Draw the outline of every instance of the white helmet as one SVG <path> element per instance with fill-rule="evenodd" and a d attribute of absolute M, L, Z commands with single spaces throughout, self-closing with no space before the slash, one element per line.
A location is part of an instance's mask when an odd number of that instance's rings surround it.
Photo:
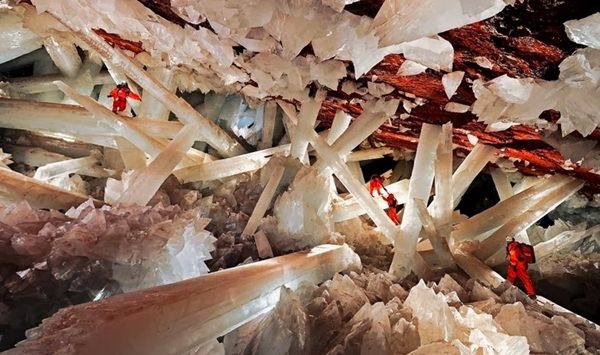
<path fill-rule="evenodd" d="M 507 236 L 506 239 L 507 244 L 509 242 L 511 242 L 515 240 L 513 236 Z"/>

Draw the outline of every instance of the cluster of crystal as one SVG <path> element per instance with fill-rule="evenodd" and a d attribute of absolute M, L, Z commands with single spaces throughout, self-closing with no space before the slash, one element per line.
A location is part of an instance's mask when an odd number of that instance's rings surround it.
<path fill-rule="evenodd" d="M 121 206 L 97 208 L 89 201 L 64 213 L 53 210 L 47 211 L 33 209 L 25 202 L 7 207 L 0 207 L 0 221 L 2 272 L 2 288 L 8 291 L 2 294 L 1 302 L 6 309 L 4 320 L 9 327 L 9 335 L 1 340 L 7 344 L 16 340 L 24 330 L 33 326 L 59 308 L 72 304 L 105 298 L 114 294 L 144 287 L 170 283 L 197 276 L 208 271 L 204 261 L 211 258 L 214 239 L 204 228 L 208 220 L 203 217 L 200 207 L 183 211 L 177 206 L 164 207 L 160 204 L 153 207 Z"/>
<path fill-rule="evenodd" d="M 224 338 L 226 354 L 293 354 L 312 353 L 335 354 L 397 354 L 401 353 L 422 354 L 432 353 L 491 354 L 527 354 L 531 352 L 551 352 L 555 349 L 572 353 L 597 351 L 599 332 L 592 324 L 579 320 L 572 314 L 546 309 L 542 312 L 536 304 L 528 301 L 526 297 L 518 296 L 525 303 L 515 302 L 514 296 L 521 293 L 513 287 L 504 287 L 494 291 L 459 275 L 446 275 L 437 283 L 425 284 L 422 280 L 417 284 L 408 280 L 396 284 L 387 273 L 352 272 L 348 275 L 338 275 L 319 286 L 305 284 L 294 292 L 283 288 L 277 307 L 268 314 L 243 326 Z M 565 331 L 559 335 L 559 327 L 565 327 Z M 550 337 L 545 334 L 557 334 Z"/>
<path fill-rule="evenodd" d="M 488 124 L 492 129 L 499 130 L 505 129 L 515 124 L 525 124 L 547 126 L 547 121 L 540 119 L 540 114 L 546 110 L 553 109 L 562 113 L 559 121 L 563 135 L 576 131 L 586 136 L 592 133 L 600 124 L 595 114 L 599 108 L 597 101 L 593 98 L 600 84 L 598 73 L 600 66 L 600 50 L 591 48 L 577 50 L 573 55 L 566 58 L 560 65 L 560 75 L 557 81 L 548 81 L 529 79 L 515 79 L 504 75 L 487 82 L 476 80 L 473 84 L 473 90 L 477 99 L 472 108 L 472 112 L 478 115 L 480 120 Z"/>
<path fill-rule="evenodd" d="M 303 99 L 307 97 L 303 90 L 311 80 L 335 89 L 339 80 L 346 75 L 345 59 L 353 62 L 356 78 L 360 77 L 390 53 L 405 53 L 431 68 L 450 70 L 452 47 L 448 44 L 440 46 L 428 36 L 493 16 L 507 5 L 501 0 L 487 0 L 475 8 L 461 0 L 450 3 L 434 0 L 423 3 L 416 2 L 403 6 L 401 12 L 396 10 L 400 5 L 397 0 L 386 0 L 374 19 L 356 15 L 344 10 L 344 6 L 352 2 L 326 1 L 315 0 L 306 2 L 251 1 L 218 3 L 200 3 L 184 0 L 175 1 L 170 5 L 176 13 L 190 23 L 209 22 L 214 32 L 206 28 L 179 27 L 156 15 L 140 3 L 124 4 L 113 2 L 101 5 L 81 0 L 64 7 L 60 2 L 37 0 L 33 2 L 40 16 L 29 24 L 36 32 L 46 35 L 48 26 L 58 27 L 43 12 L 48 12 L 66 23 L 75 31 L 86 31 L 91 28 L 100 28 L 132 41 L 139 41 L 154 60 L 145 60 L 155 68 L 157 60 L 166 58 L 169 65 L 183 65 L 195 70 L 204 80 L 195 79 L 193 85 L 204 90 L 234 85 L 248 95 L 260 98 L 271 93 L 287 98 Z M 298 56 L 303 48 L 310 44 L 316 56 Z M 254 55 L 237 54 L 233 46 L 241 46 Z M 404 47 L 400 44 L 416 40 L 425 41 Z M 448 17 L 430 17 L 432 13 L 440 14 L 450 12 Z M 79 13 L 79 8 L 87 8 L 86 15 Z M 246 85 L 252 79 L 258 86 Z M 413 25 L 418 18 L 420 26 Z M 430 18 L 426 23 L 422 22 L 424 18 Z"/>

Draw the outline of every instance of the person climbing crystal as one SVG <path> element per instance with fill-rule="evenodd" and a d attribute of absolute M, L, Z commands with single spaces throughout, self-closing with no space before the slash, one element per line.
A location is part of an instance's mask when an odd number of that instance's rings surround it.
<path fill-rule="evenodd" d="M 131 91 L 127 83 L 125 82 L 117 85 L 106 97 L 113 98 L 113 102 L 112 111 L 114 113 L 122 112 L 126 109 L 127 101 L 127 97 L 137 101 L 141 101 L 141 97 L 137 94 Z M 135 114 L 132 110 L 132 112 L 135 117 Z"/>
<path fill-rule="evenodd" d="M 507 242 L 506 249 L 509 262 L 507 272 L 507 281 L 513 285 L 517 277 L 521 280 L 529 297 L 535 300 L 536 296 L 535 288 L 532 281 L 527 272 L 528 264 L 535 262 L 535 255 L 532 246 L 515 241 L 514 237 L 506 237 Z"/>
<path fill-rule="evenodd" d="M 389 193 L 388 194 L 387 198 L 386 196 L 386 201 L 388 205 L 388 208 L 387 213 L 390 218 L 394 223 L 395 224 L 399 226 L 400 222 L 397 215 L 397 209 L 398 203 L 393 194 Z"/>
<path fill-rule="evenodd" d="M 369 181 L 369 192 L 374 198 L 373 192 L 377 192 L 380 196 L 384 196 L 381 192 L 381 188 L 382 189 L 388 194 L 390 193 L 385 189 L 383 176 L 379 175 L 375 174 L 377 175 L 372 175 Z"/>

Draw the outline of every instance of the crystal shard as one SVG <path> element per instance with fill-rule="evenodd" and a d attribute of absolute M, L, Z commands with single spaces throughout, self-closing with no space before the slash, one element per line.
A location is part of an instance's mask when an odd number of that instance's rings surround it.
<path fill-rule="evenodd" d="M 583 45 L 591 47 L 596 49 L 600 49 L 600 13 L 596 13 L 585 18 L 578 20 L 571 20 L 564 23 L 567 35 L 574 42 Z"/>
<path fill-rule="evenodd" d="M 464 75 L 464 71 L 456 71 L 451 73 L 445 74 L 442 78 L 442 82 L 444 89 L 446 95 L 448 99 L 451 99 L 460 85 L 463 79 Z"/>

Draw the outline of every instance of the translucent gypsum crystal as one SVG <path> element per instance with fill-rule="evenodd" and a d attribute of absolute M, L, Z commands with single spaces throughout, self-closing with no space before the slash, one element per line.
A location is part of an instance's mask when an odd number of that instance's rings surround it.
<path fill-rule="evenodd" d="M 502 201 L 514 195 L 513 189 L 507 176 L 502 169 L 498 168 L 491 168 L 490 172 L 499 197 L 501 202 Z M 514 237 L 520 242 L 530 244 L 529 238 L 527 234 L 526 230 L 524 230 Z"/>
<path fill-rule="evenodd" d="M 354 218 L 368 213 L 353 196 L 348 196 L 345 200 L 338 202 L 334 202 L 332 208 L 333 220 L 336 222 L 340 222 Z M 406 202 L 406 198 L 408 191 L 409 180 L 405 179 L 386 186 L 386 189 L 395 196 L 399 204 L 403 204 Z M 380 208 L 383 209 L 387 208 L 387 204 L 383 198 L 379 197 L 375 199 L 375 200 Z"/>
<path fill-rule="evenodd" d="M 99 122 L 97 123 L 106 125 L 138 147 L 139 148 L 153 157 L 157 156 L 163 149 L 163 145 L 154 138 L 146 134 L 136 127 L 121 119 L 120 116 L 112 112 L 89 97 L 78 94 L 74 89 L 61 82 L 54 83 L 67 95 L 75 100 L 95 115 Z"/>
<path fill-rule="evenodd" d="M 482 234 L 497 229 L 512 218 L 521 214 L 528 210 L 530 206 L 538 201 L 552 191 L 561 188 L 565 185 L 570 182 L 570 178 L 562 175 L 555 175 L 548 178 L 542 179 L 535 185 L 507 199 L 472 217 L 467 220 L 456 225 L 450 236 L 457 242 L 464 240 L 476 238 Z"/>
<path fill-rule="evenodd" d="M 23 26 L 23 15 L 15 11 L 3 11 L 0 14 L 0 64 L 5 63 L 11 60 L 32 52 L 41 47 L 42 43 L 42 39 L 39 36 Z"/>
<path fill-rule="evenodd" d="M 86 201 L 88 197 L 73 193 L 63 189 L 33 179 L 8 169 L 0 169 L 0 195 L 4 201 L 18 202 L 24 200 L 28 202 L 33 208 L 67 209 L 73 206 L 77 206 Z M 94 204 L 101 205 L 100 201 L 94 200 Z"/>
<path fill-rule="evenodd" d="M 167 121 L 169 117 L 170 111 L 161 101 L 156 99 L 150 94 L 146 95 L 145 92 L 142 96 L 142 101 L 139 108 L 139 114 L 141 117 L 145 117 L 149 119 Z M 159 82 L 168 90 L 173 93 L 176 89 L 176 84 L 174 80 L 174 69 L 158 67 L 156 68 L 152 68 L 148 70 L 150 76 L 154 77 Z"/>
<path fill-rule="evenodd" d="M 59 175 L 64 174 L 68 174 L 75 173 L 85 168 L 90 168 L 95 165 L 99 162 L 97 156 L 88 156 L 90 157 L 71 159 L 62 161 L 48 164 L 41 167 L 37 169 L 33 177 L 35 179 L 42 181 L 46 181 Z"/>
<path fill-rule="evenodd" d="M 331 147 L 342 156 L 346 156 L 357 146 L 380 127 L 386 120 L 396 112 L 400 100 L 394 99 L 387 101 L 381 99 L 376 101 L 363 103 L 363 112 L 350 126 L 335 142 Z"/>
<path fill-rule="evenodd" d="M 196 124 L 186 124 L 164 150 L 157 155 L 147 167 L 135 172 L 129 187 L 125 189 L 118 202 L 122 204 L 137 204 L 143 206 L 147 204 L 158 190 L 163 183 L 173 171 L 173 170 L 185 156 L 188 151 L 200 135 L 201 128 Z"/>
<path fill-rule="evenodd" d="M 258 146 L 259 150 L 270 148 L 273 146 L 273 142 L 275 126 L 277 117 L 278 109 L 276 101 L 269 101 L 265 103 L 263 123 L 262 136 Z"/>
<path fill-rule="evenodd" d="M 331 145 L 347 130 L 350 125 L 352 117 L 348 114 L 342 110 L 337 110 L 332 123 L 329 133 L 327 137 L 327 144 Z"/>
<path fill-rule="evenodd" d="M 441 127 L 427 124 L 423 124 L 421 130 L 420 136 L 409 186 L 407 201 L 404 208 L 404 212 L 401 225 L 400 230 L 394 242 L 394 255 L 389 272 L 397 277 L 402 278 L 406 276 L 411 272 L 418 238 L 422 225 L 418 217 L 414 199 L 418 199 L 427 200 L 431 192 L 434 176 L 434 167 L 438 142 L 441 131 Z"/>
<path fill-rule="evenodd" d="M 596 233 L 600 232 L 600 224 L 583 231 L 576 230 L 570 231 L 572 230 L 565 231 L 561 233 L 549 240 L 539 243 L 534 246 L 536 258 L 537 260 L 541 260 L 545 257 L 555 253 L 558 253 L 565 249 L 575 245 L 582 240 Z"/>
<path fill-rule="evenodd" d="M 449 102 L 444 106 L 444 110 L 448 112 L 461 113 L 465 113 L 469 111 L 470 106 L 454 102 Z"/>
<path fill-rule="evenodd" d="M 70 159 L 70 157 L 61 154 L 48 151 L 42 148 L 14 145 L 5 145 L 5 149 L 11 152 L 12 158 L 15 162 L 26 164 L 33 167 L 39 167 L 48 164 Z"/>
<path fill-rule="evenodd" d="M 92 78 L 99 74 L 102 67 L 102 63 L 100 59 L 95 56 L 87 56 L 84 60 L 81 68 L 79 72 L 76 76 L 72 78 L 71 83 L 72 87 L 80 94 L 86 97 L 92 96 L 94 89 L 94 85 Z M 62 102 L 64 103 L 71 104 L 75 103 L 71 97 L 65 96 Z"/>
<path fill-rule="evenodd" d="M 487 164 L 488 162 L 492 161 L 497 151 L 494 147 L 480 144 L 477 144 L 467 156 L 454 173 L 452 177 L 453 207 L 456 208 L 460 202 L 462 196 L 466 191 L 468 187 Z"/>
<path fill-rule="evenodd" d="M 371 95 L 377 98 L 379 98 L 388 94 L 389 94 L 395 90 L 396 89 L 392 86 L 388 84 L 384 83 L 377 83 L 372 81 L 368 81 L 367 84 L 368 90 Z"/>
<path fill-rule="evenodd" d="M 11 79 L 6 85 L 7 89 L 12 93 L 15 93 L 17 97 L 23 95 L 43 93 L 57 90 L 56 86 L 53 82 L 58 81 L 62 81 L 68 84 L 71 79 L 59 74 L 52 74 L 48 75 L 32 76 Z M 112 80 L 107 72 L 102 72 L 91 78 L 93 85 L 99 85 L 112 84 Z"/>
<path fill-rule="evenodd" d="M 170 285 L 142 290 L 116 296 L 103 300 L 62 309 L 52 317 L 44 321 L 35 332 L 35 336 L 18 344 L 11 354 L 23 354 L 42 351 L 52 353 L 68 350 L 80 353 L 100 354 L 113 353 L 179 354 L 213 340 L 270 310 L 278 301 L 281 285 L 294 289 L 305 281 L 319 283 L 332 277 L 335 273 L 350 269 L 360 269 L 360 258 L 346 245 L 323 245 L 312 249 L 205 275 Z M 64 342 L 65 338 L 71 339 L 68 345 Z M 129 331 L 136 328 L 134 334 Z"/>
<path fill-rule="evenodd" d="M 260 258 L 271 258 L 274 256 L 273 253 L 271 246 L 267 237 L 264 232 L 260 231 L 254 233 L 254 238 L 256 245 L 258 254 Z"/>
<path fill-rule="evenodd" d="M 463 79 L 464 75 L 464 71 L 455 71 L 450 73 L 444 74 L 442 78 L 442 82 L 446 96 L 449 100 L 453 96 L 460 85 Z"/>
<path fill-rule="evenodd" d="M 6 128 L 63 133 L 85 136 L 100 135 L 114 136 L 116 132 L 107 126 L 98 125 L 98 121 L 94 118 L 94 114 L 79 106 L 50 103 L 14 99 L 0 98 L 0 126 Z M 127 117 L 119 117 L 124 121 L 151 136 L 159 138 L 173 138 L 182 126 L 180 122 L 160 122 L 144 119 L 139 117 L 134 120 Z M 15 116 L 27 116 L 28 120 L 15 120 L 11 118 Z"/>
<path fill-rule="evenodd" d="M 349 128 L 344 131 L 334 143 L 331 147 L 340 154 L 344 158 L 356 147 L 375 131 L 391 116 L 396 112 L 400 100 L 394 99 L 388 101 L 381 99 L 371 102 L 367 102 L 363 104 L 363 113 L 353 121 Z M 322 162 L 317 162 L 315 165 L 318 170 L 321 171 L 327 166 Z"/>
<path fill-rule="evenodd" d="M 361 168 L 360 163 L 356 162 L 346 162 L 346 165 L 351 173 L 361 184 L 365 184 L 365 180 L 364 175 Z"/>
<path fill-rule="evenodd" d="M 505 281 L 503 277 L 489 267 L 483 262 L 470 253 L 459 248 L 453 251 L 454 260 L 459 267 L 473 279 L 490 287 L 498 287 Z"/>
<path fill-rule="evenodd" d="M 566 21 L 564 24 L 567 35 L 573 42 L 600 50 L 600 13 L 596 13 L 582 19 Z"/>
<path fill-rule="evenodd" d="M 388 217 L 379 207 L 369 194 L 365 187 L 354 178 L 338 153 L 329 146 L 324 139 L 313 130 L 310 139 L 310 143 L 319 155 L 350 193 L 356 198 L 358 202 L 377 226 L 381 229 L 385 236 L 391 241 L 395 238 L 396 228 L 390 221 Z M 295 110 L 284 102 L 278 101 L 284 112 L 284 120 L 289 120 L 288 125 L 295 125 L 297 121 L 295 114 Z"/>
<path fill-rule="evenodd" d="M 274 206 L 273 213 L 277 220 L 277 228 L 282 236 L 276 236 L 270 235 L 272 243 L 279 249 L 294 249 L 317 245 L 326 241 L 334 230 L 334 227 L 330 212 L 331 208 L 330 180 L 327 176 L 318 174 L 313 167 L 305 167 L 297 173 L 289 189 L 278 198 Z M 291 246 L 284 247 L 290 242 Z"/>
<path fill-rule="evenodd" d="M 292 142 L 290 150 L 290 154 L 291 156 L 300 160 L 305 164 L 308 164 L 306 151 L 309 141 L 308 141 L 311 130 L 312 131 L 321 106 L 321 101 L 312 99 L 302 103 L 298 118 L 298 123 L 296 127 L 294 136 L 292 138 Z"/>
<path fill-rule="evenodd" d="M 435 165 L 435 196 L 429 208 L 430 213 L 434 220 L 438 232 L 443 240 L 448 240 L 452 227 L 452 214 L 454 209 L 453 198 L 452 172 L 453 170 L 453 150 L 452 140 L 453 130 L 452 123 L 450 122 L 443 125 L 439 143 L 437 149 Z"/>
<path fill-rule="evenodd" d="M 82 33 L 79 33 L 79 38 L 106 60 L 122 70 L 152 96 L 159 100 L 175 114 L 182 122 L 191 124 L 195 123 L 199 124 L 202 129 L 204 139 L 221 154 L 227 157 L 242 154 L 245 152 L 244 148 L 213 122 L 204 117 L 186 102 L 169 91 L 163 86 L 155 80 L 136 63 L 118 49 L 113 48 L 109 45 L 100 37 L 90 30 L 86 30 Z"/>
<path fill-rule="evenodd" d="M 286 144 L 266 149 L 229 158 L 214 161 L 202 164 L 179 169 L 173 173 L 185 182 L 204 181 L 218 179 L 260 169 L 267 163 L 272 155 L 280 153 L 284 155 L 288 155 L 290 150 L 290 144 Z"/>
<path fill-rule="evenodd" d="M 277 166 L 272 172 L 268 182 L 264 188 L 244 229 L 241 235 L 250 235 L 254 234 L 261 220 L 271 204 L 286 168 L 283 166 Z"/>
<path fill-rule="evenodd" d="M 80 56 L 74 43 L 67 39 L 56 35 L 52 35 L 44 39 L 44 47 L 55 64 L 63 74 L 69 77 L 73 77 L 77 75 L 82 65 L 82 61 Z"/>
<path fill-rule="evenodd" d="M 449 1 L 439 0 L 413 1 L 407 3 L 402 0 L 386 0 L 379 10 L 371 26 L 380 39 L 380 46 L 386 46 L 411 41 L 479 21 L 497 14 L 506 6 L 506 2 L 499 0 L 486 0 L 478 3 L 476 7 L 464 0 L 453 0 Z"/>
<path fill-rule="evenodd" d="M 117 146 L 118 150 L 125 166 L 126 170 L 133 170 L 138 169 L 145 168 L 147 164 L 146 159 L 146 154 L 128 140 L 122 137 L 117 136 L 113 138 Z"/>
<path fill-rule="evenodd" d="M 544 216 L 576 192 L 583 186 L 584 182 L 578 180 L 570 179 L 570 181 L 557 190 L 548 191 L 545 196 L 534 204 L 530 205 L 526 212 L 516 216 L 505 224 L 490 236 L 481 241 L 475 254 L 479 259 L 484 260 L 490 257 L 500 248 L 504 245 L 506 236 L 513 236 L 525 230 Z"/>
<path fill-rule="evenodd" d="M 427 67 L 423 65 L 409 60 L 405 60 L 401 65 L 397 73 L 395 74 L 403 76 L 408 76 L 417 75 L 423 73 L 427 70 Z"/>
<path fill-rule="evenodd" d="M 442 70 L 447 72 L 451 71 L 454 58 L 454 51 L 451 43 L 441 37 L 437 36 L 435 38 L 425 37 L 409 42 L 402 44 L 403 55 L 408 60 L 419 63 L 431 69 L 438 71 Z"/>
<path fill-rule="evenodd" d="M 387 147 L 379 147 L 381 148 L 376 148 L 360 150 L 357 150 L 350 153 L 347 158 L 347 162 L 356 162 L 383 158 L 386 154 L 387 155 L 393 154 L 394 149 Z"/>
<path fill-rule="evenodd" d="M 428 211 L 424 201 L 419 199 L 414 199 L 413 202 L 417 210 L 418 217 L 422 223 L 425 234 L 430 241 L 433 247 L 433 250 L 438 257 L 439 265 L 443 267 L 450 267 L 455 264 L 446 241 L 438 232 L 434 221 Z"/>

